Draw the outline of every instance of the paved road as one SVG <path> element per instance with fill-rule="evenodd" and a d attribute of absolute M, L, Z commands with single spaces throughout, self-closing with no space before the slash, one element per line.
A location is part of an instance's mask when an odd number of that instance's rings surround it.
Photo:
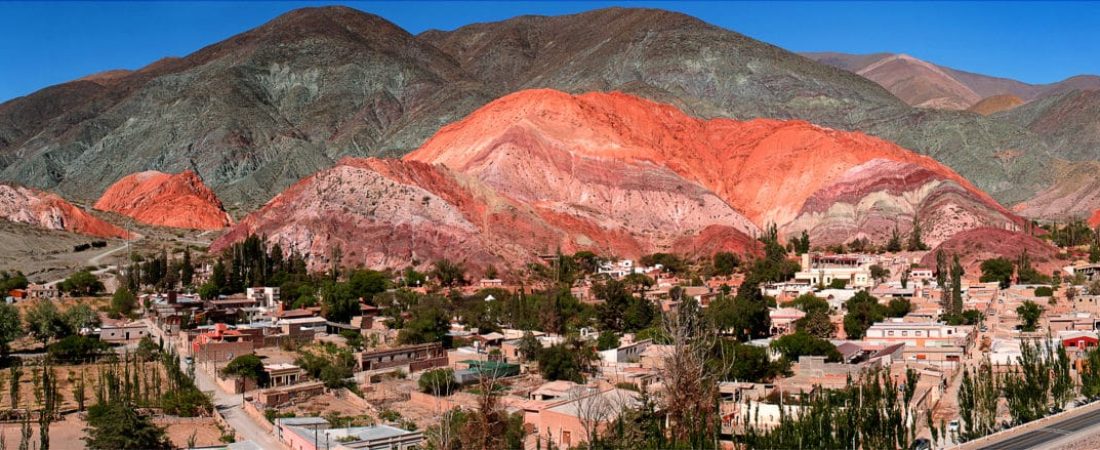
<path fill-rule="evenodd" d="M 202 392 L 213 392 L 213 403 L 226 420 L 243 439 L 252 441 L 264 449 L 285 449 L 286 447 L 262 427 L 250 416 L 241 409 L 242 396 L 228 393 L 220 389 L 209 374 L 203 370 L 195 370 L 195 383 Z M 174 337 L 164 336 L 163 331 L 148 319 L 144 319 L 151 332 L 172 345 L 176 345 Z M 186 373 L 187 369 L 186 363 L 181 359 L 181 367 Z"/>
<path fill-rule="evenodd" d="M 1096 410 L 1081 415 L 1068 418 L 1051 424 L 1037 430 L 1029 431 L 1022 435 L 995 443 L 981 448 L 983 450 L 1018 450 L 1036 448 L 1063 438 L 1069 435 L 1092 427 L 1100 424 L 1100 410 Z"/>

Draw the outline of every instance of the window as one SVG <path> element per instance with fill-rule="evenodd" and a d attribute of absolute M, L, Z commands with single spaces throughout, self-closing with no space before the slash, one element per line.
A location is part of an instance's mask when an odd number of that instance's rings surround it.
<path fill-rule="evenodd" d="M 902 331 L 901 334 L 903 336 L 908 336 L 908 331 Z"/>
<path fill-rule="evenodd" d="M 918 330 L 919 331 L 915 331 L 915 336 L 920 337 L 922 334 L 922 332 Z"/>
<path fill-rule="evenodd" d="M 894 336 L 894 331 L 890 330 L 892 331 L 888 331 L 887 334 L 889 336 Z"/>

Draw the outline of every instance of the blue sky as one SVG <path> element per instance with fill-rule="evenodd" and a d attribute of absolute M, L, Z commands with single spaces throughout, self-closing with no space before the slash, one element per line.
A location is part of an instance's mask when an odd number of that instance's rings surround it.
<path fill-rule="evenodd" d="M 726 28 L 795 51 L 839 51 L 852 53 L 899 52 L 960 69 L 1041 84 L 1084 73 L 1100 74 L 1100 3 L 1080 2 L 695 2 L 367 2 L 315 3 L 287 2 L 0 2 L 0 102 L 95 72 L 118 68 L 136 69 L 165 56 L 180 56 L 259 25 L 288 10 L 310 5 L 341 4 L 378 14 L 415 33 L 434 28 L 449 30 L 468 23 L 500 20 L 522 14 L 559 15 L 616 5 L 654 7 L 681 11 Z"/>

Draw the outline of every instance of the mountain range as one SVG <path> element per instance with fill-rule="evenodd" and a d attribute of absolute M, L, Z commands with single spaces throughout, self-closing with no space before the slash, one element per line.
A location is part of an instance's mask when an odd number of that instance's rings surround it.
<path fill-rule="evenodd" d="M 409 261 L 428 261 L 447 256 L 479 268 L 494 264 L 520 268 L 540 254 L 581 251 L 635 258 L 658 251 L 707 257 L 720 249 L 751 253 L 754 240 L 771 224 L 791 237 L 807 230 L 813 243 L 842 244 L 860 237 L 883 243 L 896 228 L 908 233 L 914 220 L 919 220 L 927 243 L 935 245 L 959 232 L 980 226 L 1016 230 L 1022 221 L 949 168 L 878 138 L 825 128 L 802 121 L 695 119 L 673 107 L 621 93 L 592 93 L 577 95 L 543 89 L 522 91 L 502 97 L 442 130 L 402 160 L 348 159 L 291 187 L 222 236 L 212 247 L 216 251 L 255 233 L 322 266 L 332 248 L 342 248 L 345 263 L 397 267 Z"/>
<path fill-rule="evenodd" d="M 527 251 L 558 239 L 578 248 L 608 248 L 622 254 L 684 246 L 711 232 L 733 247 L 753 244 L 752 236 L 773 223 L 787 232 L 810 231 L 817 239 L 841 241 L 863 235 L 875 237 L 918 218 L 936 242 L 975 227 L 1013 228 L 1021 215 L 1046 218 L 1083 217 L 1100 208 L 1100 184 L 1086 176 L 1100 164 L 1097 77 L 1084 76 L 1042 86 L 954 70 L 902 55 L 797 54 L 679 13 L 649 9 L 611 8 L 564 16 L 529 16 L 413 35 L 382 18 L 343 6 L 293 10 L 263 25 L 179 58 L 166 58 L 135 71 L 119 70 L 88 76 L 0 104 L 0 178 L 88 203 L 102 197 L 120 199 L 119 211 L 140 203 L 108 188 L 145 171 L 192 174 L 179 192 L 197 193 L 212 228 L 227 225 L 222 208 L 243 219 L 222 241 L 223 245 L 245 230 L 276 233 L 292 244 L 344 236 L 290 213 L 301 207 L 325 212 L 330 227 L 355 225 L 364 238 L 402 229 L 415 245 L 397 239 L 386 244 L 403 249 L 363 249 L 362 260 L 383 263 L 386 252 L 425 258 L 427 242 L 465 250 L 485 261 L 518 259 L 499 244 L 510 228 L 531 233 L 511 236 Z M 534 97 L 576 111 L 568 123 L 553 122 L 536 103 L 494 114 L 502 100 Z M 464 136 L 460 151 L 433 145 L 457 135 L 456 127 L 487 116 L 500 123 L 474 127 L 482 136 Z M 638 153 L 606 160 L 607 147 L 584 148 L 601 133 L 629 143 Z M 682 214 L 704 214 L 691 224 L 656 210 L 615 210 L 640 199 Z M 607 117 L 629 117 L 642 136 L 624 132 L 624 123 L 603 123 Z M 597 173 L 629 174 L 628 167 L 649 178 L 598 179 Z M 462 152 L 502 155 L 486 166 Z M 698 137 L 681 133 L 691 127 L 723 130 Z M 620 108 L 661 110 L 659 118 L 624 111 Z M 396 216 L 380 226 L 375 215 L 384 211 Z M 589 183 L 597 192 L 573 191 Z M 622 221 L 636 213 L 650 219 Z"/>
<path fill-rule="evenodd" d="M 838 129 L 863 131 L 936 158 L 1007 204 L 1023 201 L 1054 184 L 1052 144 L 1045 137 L 1016 121 L 994 119 L 975 114 L 910 107 L 879 85 L 859 75 L 821 63 L 682 14 L 656 10 L 615 8 L 557 17 L 529 16 L 414 36 L 382 18 L 341 6 L 295 10 L 261 26 L 181 58 L 168 58 L 132 72 L 118 71 L 54 86 L 0 105 L 0 178 L 58 192 L 68 197 L 92 200 L 122 176 L 150 169 L 171 173 L 193 170 L 238 214 L 252 210 L 294 182 L 347 156 L 400 156 L 416 148 L 438 128 L 507 93 L 530 88 L 550 88 L 571 93 L 617 90 L 673 105 L 696 117 L 799 119 Z M 1070 148 L 1065 153 L 1089 152 L 1093 149 Z"/>

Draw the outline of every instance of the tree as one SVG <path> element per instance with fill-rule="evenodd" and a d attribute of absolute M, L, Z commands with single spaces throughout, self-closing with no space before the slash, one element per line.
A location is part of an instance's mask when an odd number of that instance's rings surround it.
<path fill-rule="evenodd" d="M 51 339 L 59 339 L 72 334 L 73 330 L 69 326 L 57 309 L 53 302 L 46 300 L 39 300 L 30 307 L 27 311 L 25 317 L 30 334 L 45 345 Z"/>
<path fill-rule="evenodd" d="M 921 227 L 919 217 L 914 216 L 913 223 L 913 227 L 910 233 L 907 245 L 907 251 L 921 251 L 928 250 L 928 246 L 922 242 Z"/>
<path fill-rule="evenodd" d="M 6 360 L 10 347 L 10 343 L 23 335 L 22 324 L 19 311 L 15 306 L 4 303 L 0 303 L 0 354 Z"/>
<path fill-rule="evenodd" d="M 433 262 L 433 269 L 430 274 L 444 287 L 452 287 L 465 284 L 465 269 L 461 264 L 445 259 L 441 259 Z"/>
<path fill-rule="evenodd" d="M 627 289 L 632 286 L 625 281 L 610 279 L 602 283 L 594 283 L 591 290 L 594 297 L 604 302 L 596 307 L 598 321 L 602 331 L 626 332 L 634 332 L 651 326 L 657 315 L 656 307 L 649 301 L 643 298 L 636 297 Z M 635 279 L 634 289 L 644 289 L 645 280 Z"/>
<path fill-rule="evenodd" d="M 99 326 L 101 321 L 98 313 L 87 304 L 81 303 L 71 307 L 62 314 L 62 319 L 68 326 L 68 328 L 76 332 L 87 329 L 91 329 Z"/>
<path fill-rule="evenodd" d="M 104 286 L 95 275 L 88 271 L 81 271 L 71 275 L 59 284 L 59 289 L 70 294 L 72 296 L 95 296 L 104 290 Z"/>
<path fill-rule="evenodd" d="M 801 318 L 794 322 L 795 328 L 798 332 L 807 334 L 818 338 L 829 339 L 835 337 L 836 329 L 827 312 L 820 310 L 813 310 Z"/>
<path fill-rule="evenodd" d="M 798 309 L 808 314 L 815 311 L 822 311 L 827 313 L 831 307 L 826 300 L 816 296 L 812 293 L 807 293 L 801 295 L 793 300 L 789 305 Z"/>
<path fill-rule="evenodd" d="M 1011 284 L 1013 275 L 1015 271 L 1015 266 L 1011 260 L 1001 257 L 984 260 L 980 267 L 982 273 L 980 279 L 981 282 L 998 282 L 1001 289 L 1007 289 Z"/>
<path fill-rule="evenodd" d="M 736 254 L 729 252 L 718 252 L 713 255 L 713 260 L 712 262 L 714 275 L 727 276 L 732 274 L 740 264 L 740 259 Z"/>
<path fill-rule="evenodd" d="M 355 270 L 350 275 L 348 281 L 351 296 L 360 299 L 371 302 L 374 296 L 386 291 L 389 286 L 389 281 L 387 275 L 382 272 L 371 270 Z"/>
<path fill-rule="evenodd" d="M 1016 265 L 1017 278 L 1019 283 L 1024 284 L 1049 284 L 1051 280 L 1049 276 L 1041 273 L 1032 266 L 1029 254 L 1026 250 L 1018 256 Z"/>
<path fill-rule="evenodd" d="M 130 317 L 137 305 L 137 300 L 133 293 L 126 287 L 119 287 L 115 292 L 112 298 L 110 306 L 111 314 L 112 318 Z"/>
<path fill-rule="evenodd" d="M 267 385 L 267 373 L 264 369 L 263 361 L 259 357 L 254 354 L 247 354 L 236 357 L 221 370 L 222 376 L 236 376 L 245 379 L 249 379 L 261 386 Z"/>
<path fill-rule="evenodd" d="M 407 321 L 399 333 L 398 340 L 404 344 L 422 344 L 442 341 L 444 337 L 451 327 L 449 317 L 436 299 L 429 298 L 424 300 L 417 307 L 412 319 Z"/>
<path fill-rule="evenodd" d="M 351 318 L 361 314 L 358 298 L 353 294 L 351 286 L 346 283 L 326 282 L 322 288 L 322 315 L 327 319 L 334 322 L 349 323 Z"/>
<path fill-rule="evenodd" d="M 901 238 L 896 223 L 890 238 L 885 246 L 885 251 L 893 253 L 900 252 L 902 249 L 902 245 Z"/>
<path fill-rule="evenodd" d="M 537 361 L 540 353 L 543 347 L 537 338 L 529 331 L 524 333 L 517 347 L 520 353 L 526 361 Z"/>
<path fill-rule="evenodd" d="M 936 254 L 936 276 L 937 286 L 941 289 L 945 289 L 948 272 L 946 259 L 946 255 L 941 251 L 937 249 Z"/>
<path fill-rule="evenodd" d="M 958 254 L 954 254 L 952 265 L 950 270 L 951 280 L 951 295 L 950 312 L 957 314 L 962 312 L 963 303 L 961 290 L 962 282 L 962 276 L 966 274 L 960 262 Z"/>
<path fill-rule="evenodd" d="M 789 361 L 798 361 L 801 356 L 825 356 L 828 362 L 839 362 L 842 356 L 833 344 L 825 340 L 806 333 L 797 332 L 780 337 L 772 342 L 772 346 Z"/>
<path fill-rule="evenodd" d="M 438 396 L 449 396 L 459 387 L 455 379 L 453 369 L 447 368 L 428 370 L 423 373 L 418 381 L 418 385 L 421 392 Z"/>
<path fill-rule="evenodd" d="M 180 281 L 183 286 L 189 286 L 193 283 L 194 267 L 192 263 L 190 249 L 186 247 L 181 264 Z"/>
<path fill-rule="evenodd" d="M 885 314 L 888 317 L 902 317 L 908 314 L 912 310 L 912 306 L 910 300 L 902 298 L 894 298 L 887 304 Z"/>
<path fill-rule="evenodd" d="M 865 291 L 860 291 L 845 303 L 845 309 L 848 311 L 843 320 L 844 328 L 848 339 L 861 339 L 868 328 L 874 323 L 883 320 L 885 313 L 883 306 L 879 303 L 877 299 L 869 294 Z"/>
<path fill-rule="evenodd" d="M 869 267 L 871 278 L 880 282 L 884 281 L 890 277 L 890 270 L 882 267 L 882 265 L 874 264 Z"/>
<path fill-rule="evenodd" d="M 586 374 L 592 371 L 591 364 L 597 357 L 592 347 L 588 346 L 577 340 L 570 340 L 565 343 L 552 345 L 539 351 L 538 367 L 541 374 L 546 381 L 566 380 L 584 384 Z"/>
<path fill-rule="evenodd" d="M 73 335 L 62 338 L 48 347 L 48 354 L 53 360 L 70 364 L 84 363 L 93 362 L 101 356 L 109 352 L 110 346 L 106 343 L 96 338 L 79 335 Z"/>
<path fill-rule="evenodd" d="M 733 361 L 724 377 L 727 380 L 757 382 L 765 382 L 774 378 L 779 372 L 777 365 L 771 362 L 766 348 L 752 345 L 729 342 L 729 340 L 723 340 L 723 345 L 730 347 L 724 352 L 733 355 Z"/>
<path fill-rule="evenodd" d="M 1036 330 L 1036 326 L 1043 312 L 1044 308 L 1029 300 L 1025 300 L 1016 310 L 1021 322 L 1021 330 L 1027 332 L 1032 332 Z"/>
<path fill-rule="evenodd" d="M 601 351 L 607 350 L 616 349 L 620 346 L 620 339 L 617 333 L 609 331 L 600 333 L 600 334 L 597 340 L 597 349 Z"/>
<path fill-rule="evenodd" d="M 130 407 L 119 401 L 113 401 L 103 405 L 95 405 L 89 408 L 87 435 L 84 439 L 88 447 L 92 449 L 118 450 L 143 449 L 171 449 L 172 445 L 166 436 L 164 430 L 154 425 L 146 418 L 141 416 L 134 408 Z"/>

